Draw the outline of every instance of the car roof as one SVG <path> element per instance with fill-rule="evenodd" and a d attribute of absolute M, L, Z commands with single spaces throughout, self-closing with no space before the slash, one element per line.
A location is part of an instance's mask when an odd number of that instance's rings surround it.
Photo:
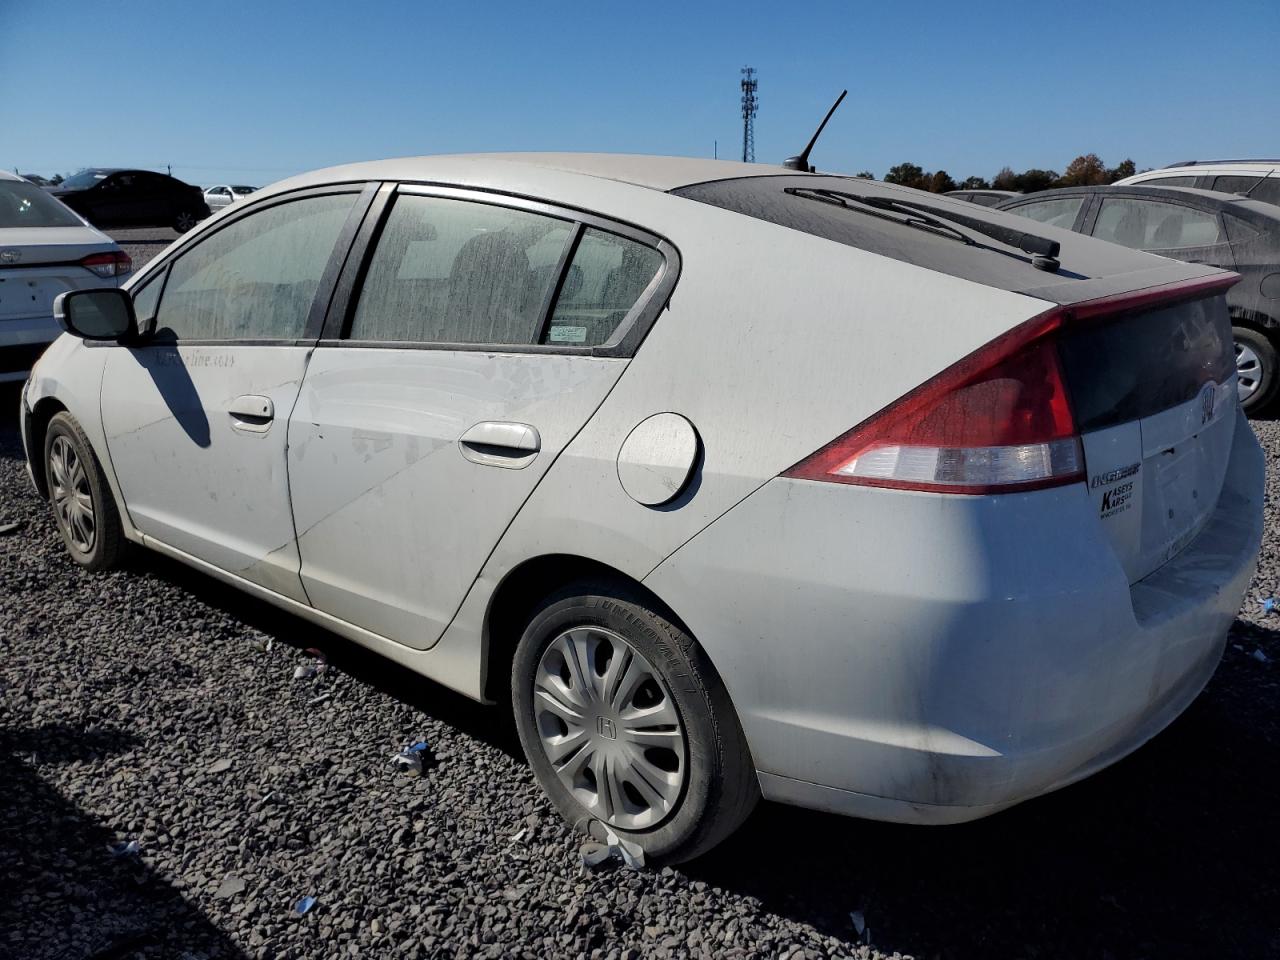
<path fill-rule="evenodd" d="M 497 167 L 529 176 L 541 171 L 567 173 L 620 182 L 662 191 L 668 191 L 697 183 L 746 177 L 795 174 L 780 166 L 701 158 L 597 153 L 491 153 L 424 156 L 371 161 L 327 168 L 303 174 L 272 186 L 272 192 L 346 180 L 383 179 L 433 180 L 443 178 L 466 179 L 469 173 L 493 173 Z"/>
<path fill-rule="evenodd" d="M 10 173 L 0 169 L 0 180 L 15 181 L 19 181 L 26 182 L 25 179 L 15 174 Z"/>
<path fill-rule="evenodd" d="M 1060 188 L 1021 195 L 996 208 L 1008 209 L 1034 199 L 1100 194 L 1107 194 L 1161 197 L 1172 200 L 1195 200 L 1193 205 L 1209 208 L 1243 211 L 1274 220 L 1280 218 L 1280 209 L 1272 204 L 1232 194 L 1187 187 L 1162 187 L 1137 183 L 1121 185 L 1104 185 Z"/>

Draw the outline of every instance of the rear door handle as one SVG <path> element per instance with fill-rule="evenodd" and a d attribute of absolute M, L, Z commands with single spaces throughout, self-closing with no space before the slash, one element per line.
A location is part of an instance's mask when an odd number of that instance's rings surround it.
<path fill-rule="evenodd" d="M 459 447 L 463 456 L 474 463 L 511 469 L 519 469 L 530 464 L 540 449 L 540 437 L 536 428 L 526 424 L 512 422 L 486 421 L 477 424 L 468 429 L 459 440 Z"/>
<path fill-rule="evenodd" d="M 267 432 L 274 418 L 274 403 L 269 397 L 256 395 L 245 395 L 232 400 L 227 409 L 232 419 L 232 426 L 236 429 L 248 432 L 261 433 Z"/>

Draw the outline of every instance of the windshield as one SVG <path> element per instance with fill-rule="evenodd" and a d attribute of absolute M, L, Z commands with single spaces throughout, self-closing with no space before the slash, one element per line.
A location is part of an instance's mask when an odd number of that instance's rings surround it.
<path fill-rule="evenodd" d="M 83 226 L 81 220 L 59 201 L 34 184 L 16 181 L 0 181 L 0 228 Z"/>
<path fill-rule="evenodd" d="M 108 176 L 108 172 L 102 171 L 84 170 L 66 179 L 59 185 L 63 188 L 76 189 L 84 189 L 93 186 Z"/>

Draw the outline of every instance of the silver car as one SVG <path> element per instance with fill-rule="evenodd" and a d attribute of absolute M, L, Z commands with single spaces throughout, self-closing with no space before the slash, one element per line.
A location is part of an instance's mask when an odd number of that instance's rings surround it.
<path fill-rule="evenodd" d="M 533 772 L 570 824 L 603 823 L 662 862 L 694 857 L 733 831 L 760 797 L 877 819 L 939 824 L 978 818 L 1075 781 L 1135 750 L 1185 709 L 1213 673 L 1254 566 L 1262 534 L 1263 454 L 1239 410 L 1224 293 L 1234 274 L 1137 252 L 967 203 L 882 183 L 722 161 L 592 155 L 500 155 L 384 161 L 323 170 L 269 187 L 176 242 L 121 291 L 66 294 L 56 308 L 67 333 L 38 364 L 22 398 L 22 429 L 34 485 L 50 500 L 71 557 L 92 571 L 112 566 L 136 543 L 191 565 L 481 701 L 509 700 Z"/>
<path fill-rule="evenodd" d="M 204 191 L 204 198 L 209 209 L 214 212 L 246 197 L 253 193 L 257 188 L 243 185 L 228 185 L 224 184 L 211 187 Z"/>
<path fill-rule="evenodd" d="M 22 178 L 0 171 L 0 382 L 23 380 L 36 358 L 61 332 L 51 313 L 55 296 L 67 291 L 117 285 L 132 271 L 131 258 L 112 240 L 44 190 Z"/>

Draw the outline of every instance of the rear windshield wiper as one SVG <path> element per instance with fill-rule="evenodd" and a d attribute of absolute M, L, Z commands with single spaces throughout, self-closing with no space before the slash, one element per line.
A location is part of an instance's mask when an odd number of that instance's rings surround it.
<path fill-rule="evenodd" d="M 934 232 L 940 232 L 969 245 L 975 245 L 975 241 L 965 233 L 938 219 L 912 209 L 897 209 L 892 202 L 882 203 L 877 199 L 838 191 L 819 188 L 785 188 L 784 192 L 806 199 L 818 200 L 840 206 L 850 210 L 905 225 L 926 228 Z M 851 206 L 849 200 L 876 209 L 866 210 Z M 888 216 L 880 210 L 896 212 L 906 217 Z"/>
<path fill-rule="evenodd" d="M 851 210 L 857 208 L 849 206 L 848 200 L 873 209 L 900 213 L 934 229 L 942 228 L 972 244 L 973 240 L 944 221 L 962 226 L 969 230 L 1026 253 L 1033 255 L 1033 265 L 1040 269 L 1055 271 L 1061 266 L 1057 259 L 1060 249 L 1059 242 L 953 211 L 914 201 L 814 188 L 786 188 L 785 192 L 802 197 L 840 204 Z M 910 219 L 898 222 L 910 223 Z"/>

